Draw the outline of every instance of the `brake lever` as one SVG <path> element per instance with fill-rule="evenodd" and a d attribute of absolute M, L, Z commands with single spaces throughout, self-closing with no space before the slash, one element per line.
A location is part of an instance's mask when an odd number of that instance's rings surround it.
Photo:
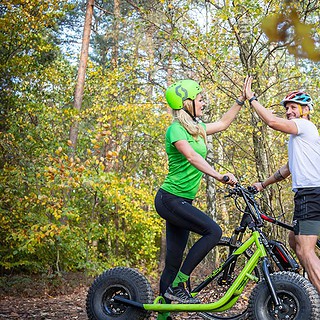
<path fill-rule="evenodd" d="M 255 186 L 248 186 L 247 189 L 251 194 L 257 194 L 259 192 Z"/>

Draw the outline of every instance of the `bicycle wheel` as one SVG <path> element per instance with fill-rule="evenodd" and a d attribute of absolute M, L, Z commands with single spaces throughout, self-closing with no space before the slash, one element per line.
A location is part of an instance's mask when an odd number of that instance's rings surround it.
<path fill-rule="evenodd" d="M 89 290 L 87 295 L 86 306 L 88 318 L 90 320 L 110 320 L 114 319 L 119 320 L 143 320 L 149 318 L 150 312 L 130 306 L 125 305 L 114 301 L 114 296 L 119 296 L 142 303 L 152 303 L 153 295 L 150 284 L 144 276 L 134 269 L 122 267 L 117 267 L 106 271 L 95 279 Z"/>
<path fill-rule="evenodd" d="M 224 295 L 250 258 L 253 253 L 249 248 L 245 253 L 239 256 L 234 267 L 234 270 L 230 277 L 226 281 L 222 280 L 222 275 L 220 275 L 201 291 L 197 296 L 201 301 L 203 303 L 211 303 L 220 299 Z M 248 315 L 248 306 L 250 294 L 256 284 L 254 281 L 250 281 L 246 286 L 239 299 L 235 305 L 231 309 L 221 312 L 202 312 L 197 314 L 204 319 L 215 320 L 223 319 L 238 320 L 245 319 Z M 217 265 L 225 261 L 231 252 L 240 247 L 242 243 L 238 242 L 235 246 L 230 244 L 230 238 L 223 237 L 214 249 L 214 254 Z M 262 271 L 259 267 L 255 267 L 253 274 L 260 280 L 262 277 Z"/>
<path fill-rule="evenodd" d="M 250 297 L 249 316 L 249 320 L 271 320 L 278 319 L 299 320 L 301 319 L 316 320 L 320 319 L 320 299 L 316 290 L 307 279 L 298 274 L 290 272 L 278 272 L 271 275 L 272 282 L 275 288 L 277 294 L 281 301 L 281 308 L 277 307 L 271 298 L 269 289 L 265 281 L 260 282 L 253 290 Z"/>

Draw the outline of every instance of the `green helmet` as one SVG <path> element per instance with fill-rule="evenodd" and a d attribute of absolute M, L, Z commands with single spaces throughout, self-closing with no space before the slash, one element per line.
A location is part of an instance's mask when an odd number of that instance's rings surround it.
<path fill-rule="evenodd" d="M 182 109 L 183 107 L 183 102 L 187 99 L 189 99 L 194 100 L 198 94 L 202 91 L 202 89 L 198 83 L 193 80 L 188 79 L 186 80 L 181 80 L 176 82 L 168 87 L 165 94 L 167 102 L 172 109 L 177 109 L 175 110 Z"/>

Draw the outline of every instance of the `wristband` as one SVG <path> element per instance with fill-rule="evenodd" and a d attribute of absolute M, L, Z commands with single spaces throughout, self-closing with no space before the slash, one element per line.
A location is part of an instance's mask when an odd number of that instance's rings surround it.
<path fill-rule="evenodd" d="M 238 105 L 243 106 L 244 105 L 244 101 L 239 101 L 241 100 L 237 99 L 235 100 Z"/>
<path fill-rule="evenodd" d="M 250 105 L 252 102 L 252 101 L 256 100 L 257 102 L 258 100 L 256 96 L 254 96 L 250 98 L 249 101 Z"/>
<path fill-rule="evenodd" d="M 266 189 L 266 186 L 262 183 L 264 182 L 260 182 L 263 189 Z"/>

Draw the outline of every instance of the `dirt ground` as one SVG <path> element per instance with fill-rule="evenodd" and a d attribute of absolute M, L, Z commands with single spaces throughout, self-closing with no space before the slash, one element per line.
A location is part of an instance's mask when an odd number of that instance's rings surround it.
<path fill-rule="evenodd" d="M 86 292 L 85 288 L 81 288 L 73 293 L 68 295 L 60 295 L 56 297 L 32 298 L 5 297 L 0 300 L 0 320 L 15 319 L 52 320 L 87 320 L 85 309 L 85 298 Z M 173 319 L 177 320 L 188 319 L 199 320 L 203 318 L 190 314 L 178 314 L 173 315 Z M 156 320 L 156 315 L 152 313 L 150 320 Z"/>
<path fill-rule="evenodd" d="M 85 300 L 86 290 L 84 287 L 80 287 L 70 294 L 54 296 L 54 297 L 48 295 L 43 297 L 32 297 L 34 298 L 27 297 L 7 296 L 1 297 L 0 306 L 0 319 L 24 319 L 47 320 L 53 320 L 72 319 L 83 320 L 87 319 L 85 311 Z"/>
<path fill-rule="evenodd" d="M 0 320 L 19 320 L 29 319 L 36 320 L 87 320 L 85 305 L 87 291 L 92 279 L 85 279 L 82 274 L 78 275 L 68 275 L 62 279 L 53 279 L 49 282 L 38 277 L 27 277 L 23 276 L 3 277 L 0 278 Z M 198 320 L 203 319 L 195 314 L 180 314 L 172 315 L 175 320 L 189 319 Z M 156 314 L 152 314 L 149 320 L 156 320 Z"/>
<path fill-rule="evenodd" d="M 0 319 L 26 319 L 45 320 L 80 319 L 82 320 L 87 319 L 85 311 L 85 300 L 88 280 L 81 274 L 69 274 L 62 277 L 49 277 L 19 275 L 9 276 L 4 276 L 0 278 Z"/>

